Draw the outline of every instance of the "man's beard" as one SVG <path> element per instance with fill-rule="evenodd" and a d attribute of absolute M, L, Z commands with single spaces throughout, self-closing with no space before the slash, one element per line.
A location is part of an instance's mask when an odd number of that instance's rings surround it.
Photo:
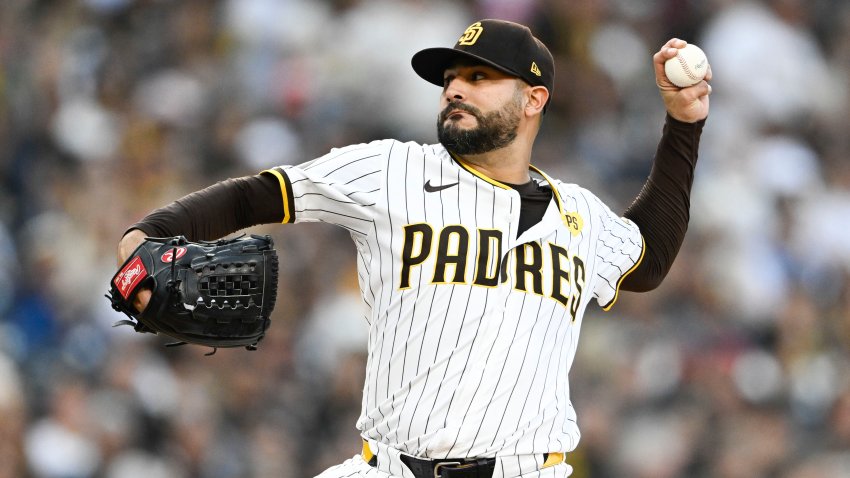
<path fill-rule="evenodd" d="M 477 108 L 463 103 L 452 102 L 439 114 L 437 125 L 438 138 L 441 144 L 448 150 L 460 155 L 476 155 L 502 148 L 508 145 L 516 138 L 520 119 L 520 104 L 519 97 L 517 96 L 508 102 L 499 110 L 484 114 Z M 459 127 L 453 122 L 446 121 L 452 110 L 461 110 L 470 114 L 476 118 L 478 126 L 470 129 L 464 129 Z"/>

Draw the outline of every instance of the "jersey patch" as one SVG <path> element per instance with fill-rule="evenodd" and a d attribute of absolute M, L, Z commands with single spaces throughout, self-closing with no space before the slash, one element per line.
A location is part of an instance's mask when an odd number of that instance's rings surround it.
<path fill-rule="evenodd" d="M 582 217 L 576 212 L 565 212 L 564 217 L 564 221 L 572 236 L 574 237 L 581 233 L 584 226 L 584 221 Z"/>

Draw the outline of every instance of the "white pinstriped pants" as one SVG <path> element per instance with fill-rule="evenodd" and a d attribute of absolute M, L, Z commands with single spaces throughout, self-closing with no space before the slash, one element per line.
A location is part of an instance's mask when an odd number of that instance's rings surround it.
<path fill-rule="evenodd" d="M 372 449 L 377 448 L 378 463 L 377 467 L 370 466 L 361 455 L 356 455 L 339 465 L 331 467 L 315 478 L 416 478 L 400 460 L 400 452 L 379 443 L 370 442 Z M 572 467 L 564 462 L 541 470 L 538 466 L 542 463 L 540 457 L 531 455 L 524 456 L 498 457 L 492 478 L 566 478 L 572 474 Z"/>

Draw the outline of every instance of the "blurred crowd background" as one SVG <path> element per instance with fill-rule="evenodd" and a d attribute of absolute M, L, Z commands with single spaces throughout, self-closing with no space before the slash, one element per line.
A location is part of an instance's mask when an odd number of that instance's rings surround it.
<path fill-rule="evenodd" d="M 0 477 L 74 478 L 307 477 L 360 451 L 354 423 L 360 407 L 366 341 L 354 266 L 354 248 L 344 232 L 322 224 L 256 227 L 274 237 L 284 264 L 274 325 L 256 353 L 228 348 L 208 357 L 202 347 L 164 348 L 169 340 L 110 326 L 121 318 L 102 297 L 116 268 L 115 247 L 125 228 L 153 209 L 218 180 L 254 173 L 270 166 L 307 161 L 337 146 L 384 138 L 433 142 L 439 89 L 414 76 L 409 57 L 421 47 L 449 46 L 474 19 L 496 17 L 528 23 L 555 55 L 558 69 L 553 100 L 534 154 L 535 164 L 554 176 L 589 187 L 617 210 L 625 209 L 647 176 L 665 116 L 651 70 L 651 55 L 674 35 L 700 45 L 708 54 L 714 74 L 711 114 L 704 132 L 693 195 L 691 229 L 666 283 L 650 294 L 625 294 L 611 312 L 588 310 L 570 383 L 584 438 L 568 459 L 579 477 L 850 478 L 850 238 L 850 3 L 840 0 L 428 0 L 2 0 L 0 8 Z"/>

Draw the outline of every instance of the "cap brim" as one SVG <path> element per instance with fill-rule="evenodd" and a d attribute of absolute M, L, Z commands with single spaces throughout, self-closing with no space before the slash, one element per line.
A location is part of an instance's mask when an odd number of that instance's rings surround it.
<path fill-rule="evenodd" d="M 414 55 L 411 60 L 411 64 L 415 72 L 421 77 L 427 81 L 438 86 L 443 86 L 444 82 L 444 74 L 445 70 L 458 60 L 471 60 L 485 64 L 504 72 L 510 75 L 520 77 L 517 73 L 503 67 L 484 58 L 464 51 L 451 48 L 439 47 L 421 50 Z"/>

